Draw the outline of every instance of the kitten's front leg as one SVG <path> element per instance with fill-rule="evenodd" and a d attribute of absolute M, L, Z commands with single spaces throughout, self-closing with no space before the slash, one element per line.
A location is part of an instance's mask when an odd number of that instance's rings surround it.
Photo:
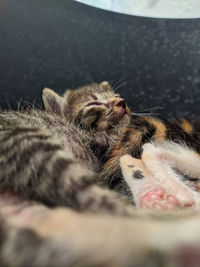
<path fill-rule="evenodd" d="M 198 178 L 198 168 L 200 161 L 198 155 L 193 151 L 186 147 L 170 142 L 166 142 L 161 144 L 148 143 L 143 146 L 142 160 L 135 159 L 128 155 L 122 157 L 120 161 L 123 174 L 125 179 L 131 188 L 136 202 L 137 206 L 141 208 L 169 209 L 182 208 L 194 206 L 197 207 L 199 203 L 199 194 L 195 190 L 195 183 L 194 178 L 189 182 L 190 177 L 194 177 Z M 142 174 L 138 178 L 138 171 Z M 186 182 L 183 182 L 184 178 Z"/>
<path fill-rule="evenodd" d="M 195 186 L 193 186 L 193 183 L 190 183 L 190 179 L 196 178 L 200 177 L 199 166 L 200 162 L 199 157 L 195 152 L 184 145 L 177 144 L 169 141 L 167 141 L 160 144 L 154 143 L 149 143 L 144 145 L 143 148 L 142 159 L 145 165 L 154 177 L 159 184 L 169 193 L 176 197 L 180 204 L 182 208 L 188 207 L 195 206 L 199 203 L 199 194 L 195 190 Z"/>
<path fill-rule="evenodd" d="M 180 208 L 180 204 L 176 198 L 171 194 L 166 192 L 163 188 L 161 184 L 157 182 L 155 178 L 146 167 L 142 160 L 136 159 L 129 155 L 124 155 L 120 160 L 120 164 L 122 172 L 124 178 L 131 190 L 133 195 L 135 204 L 137 208 L 148 209 L 152 209 L 163 210 L 161 209 L 169 210 L 173 209 Z"/>

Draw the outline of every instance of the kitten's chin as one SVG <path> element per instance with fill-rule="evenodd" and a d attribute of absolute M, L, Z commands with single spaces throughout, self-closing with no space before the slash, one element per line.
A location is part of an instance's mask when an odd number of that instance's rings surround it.
<path fill-rule="evenodd" d="M 130 122 L 130 111 L 128 107 L 116 107 L 112 110 L 114 111 L 111 119 L 114 123 L 116 125 L 125 126 L 129 124 Z"/>
<path fill-rule="evenodd" d="M 127 125 L 130 123 L 130 115 L 126 113 L 123 115 L 122 116 L 119 121 L 119 124 L 122 125 L 126 126 Z"/>
<path fill-rule="evenodd" d="M 114 122 L 110 124 L 113 124 L 113 126 L 118 128 L 125 127 L 128 125 L 129 125 L 130 121 L 130 115 L 126 113 L 125 113 L 119 117 L 118 117 L 117 121 L 116 119 L 112 121 Z"/>
<path fill-rule="evenodd" d="M 123 110 L 125 109 L 121 110 L 115 114 L 115 117 L 113 119 L 116 124 L 124 126 L 128 125 L 130 122 L 130 114 L 128 110 L 127 109 Z"/>

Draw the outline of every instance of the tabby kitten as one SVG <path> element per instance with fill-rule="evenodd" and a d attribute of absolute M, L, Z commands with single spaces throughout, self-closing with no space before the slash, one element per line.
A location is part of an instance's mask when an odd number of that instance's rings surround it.
<path fill-rule="evenodd" d="M 105 160 L 105 156 L 115 138 L 123 128 L 129 124 L 130 120 L 130 111 L 124 100 L 115 94 L 107 82 L 99 84 L 92 84 L 78 89 L 74 91 L 67 90 L 63 97 L 58 95 L 50 89 L 44 89 L 43 94 L 43 99 L 45 111 L 34 109 L 28 109 L 20 111 L 4 111 L 0 113 L 0 164 L 1 168 L 0 177 L 0 192 L 9 192 L 27 199 L 37 200 L 50 206 L 69 206 L 77 210 L 84 211 L 103 212 L 128 214 L 130 211 L 121 204 L 112 193 L 97 186 L 95 173 L 102 165 Z"/>

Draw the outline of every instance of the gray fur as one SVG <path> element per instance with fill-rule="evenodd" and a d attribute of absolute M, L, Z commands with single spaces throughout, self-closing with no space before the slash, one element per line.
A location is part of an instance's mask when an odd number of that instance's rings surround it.
<path fill-rule="evenodd" d="M 43 111 L 35 109 L 30 109 L 19 111 L 5 111 L 0 113 L 0 164 L 1 168 L 0 179 L 0 192 L 8 192 L 16 194 L 24 198 L 38 200 L 50 206 L 69 206 L 80 211 L 85 210 L 96 212 L 101 210 L 109 213 L 118 209 L 124 214 L 128 213 L 121 203 L 115 200 L 114 194 L 102 189 L 96 185 L 96 177 L 95 172 L 102 167 L 102 150 L 105 154 L 109 149 L 118 131 L 117 127 L 107 130 L 107 128 L 100 132 L 95 129 L 82 129 L 75 122 L 76 112 L 70 120 L 65 113 L 59 114 L 58 110 L 62 111 L 62 106 L 59 108 L 55 106 L 60 104 L 64 106 L 64 100 L 55 93 L 46 88 L 45 98 L 47 111 Z M 87 90 L 80 89 L 74 92 L 79 92 L 87 99 L 88 95 L 96 90 L 91 90 L 92 86 L 97 87 L 101 85 L 92 85 L 85 88 Z M 81 120 L 84 121 L 99 121 L 89 114 Z M 98 110 L 95 106 L 89 110 Z M 103 89 L 101 88 L 102 92 L 107 93 Z M 77 107 L 80 103 L 76 103 Z"/>

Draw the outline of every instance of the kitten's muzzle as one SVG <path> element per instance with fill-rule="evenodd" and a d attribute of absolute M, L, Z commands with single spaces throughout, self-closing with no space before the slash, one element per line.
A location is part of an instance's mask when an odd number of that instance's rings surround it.
<path fill-rule="evenodd" d="M 112 111 L 112 119 L 116 122 L 118 122 L 122 120 L 126 119 L 126 117 L 129 117 L 129 110 L 126 103 L 124 99 L 120 97 L 115 97 L 117 98 L 112 98 L 112 101 L 110 102 Z M 127 119 L 128 121 L 128 118 Z"/>

